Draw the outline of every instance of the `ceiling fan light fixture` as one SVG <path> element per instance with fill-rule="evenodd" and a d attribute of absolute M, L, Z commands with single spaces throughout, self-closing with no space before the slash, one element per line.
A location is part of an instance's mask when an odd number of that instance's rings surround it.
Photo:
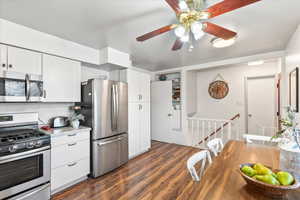
<path fill-rule="evenodd" d="M 188 11 L 189 9 L 188 5 L 187 4 L 184 0 L 180 0 L 178 6 L 179 4 L 179 8 L 183 11 Z"/>
<path fill-rule="evenodd" d="M 221 38 L 215 38 L 211 40 L 211 42 L 213 46 L 213 47 L 218 48 L 223 48 L 231 46 L 236 42 L 236 38 L 238 37 L 235 37 L 231 38 L 227 40 L 225 40 Z"/>
<path fill-rule="evenodd" d="M 176 27 L 174 31 L 174 32 L 176 36 L 181 38 L 182 37 L 185 35 L 186 31 L 186 29 L 181 25 L 180 25 Z"/>
<path fill-rule="evenodd" d="M 197 21 L 195 23 L 194 21 L 191 25 L 191 29 L 192 33 L 197 34 L 201 33 L 203 29 L 203 24 Z"/>
<path fill-rule="evenodd" d="M 184 42 L 188 42 L 189 40 L 189 32 L 187 32 L 183 35 L 185 36 L 180 37 L 181 41 Z"/>
<path fill-rule="evenodd" d="M 197 40 L 201 39 L 204 35 L 205 33 L 202 31 L 200 32 L 192 34 L 194 35 L 194 39 Z"/>

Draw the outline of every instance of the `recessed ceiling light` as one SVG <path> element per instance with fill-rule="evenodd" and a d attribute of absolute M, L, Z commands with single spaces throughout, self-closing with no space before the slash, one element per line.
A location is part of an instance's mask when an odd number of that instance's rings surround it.
<path fill-rule="evenodd" d="M 215 38 L 211 40 L 211 42 L 213 46 L 213 47 L 217 48 L 221 48 L 228 47 L 234 44 L 236 40 L 237 37 L 232 37 L 234 38 L 231 38 L 227 40 L 225 40 L 221 38 Z"/>
<path fill-rule="evenodd" d="M 264 60 L 260 60 L 256 61 L 248 62 L 248 66 L 251 66 L 260 65 L 264 64 Z"/>

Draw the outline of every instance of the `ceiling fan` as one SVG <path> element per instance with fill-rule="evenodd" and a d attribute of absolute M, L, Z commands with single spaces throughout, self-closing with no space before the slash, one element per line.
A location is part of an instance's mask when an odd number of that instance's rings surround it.
<path fill-rule="evenodd" d="M 177 24 L 171 24 L 158 29 L 148 33 L 136 38 L 136 40 L 141 42 L 149 39 L 172 30 L 174 29 L 175 34 L 177 38 L 172 48 L 173 52 L 174 51 L 181 49 L 184 43 L 189 41 L 191 35 L 196 40 L 198 40 L 206 33 L 213 35 L 217 38 L 227 41 L 236 37 L 237 33 L 212 23 L 205 21 L 212 18 L 248 5 L 262 0 L 225 0 L 212 6 L 208 8 L 205 7 L 206 0 L 165 0 L 174 11 L 175 11 L 177 19 L 179 23 Z"/>

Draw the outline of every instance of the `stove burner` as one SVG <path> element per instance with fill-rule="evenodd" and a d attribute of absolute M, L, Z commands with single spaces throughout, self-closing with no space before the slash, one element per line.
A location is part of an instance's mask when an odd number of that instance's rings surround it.
<path fill-rule="evenodd" d="M 37 139 L 41 137 L 45 136 L 45 133 L 39 132 L 35 130 L 17 130 L 8 133 L 2 134 L 0 134 L 0 145 L 1 147 L 1 143 L 14 143 L 28 140 L 33 139 Z"/>

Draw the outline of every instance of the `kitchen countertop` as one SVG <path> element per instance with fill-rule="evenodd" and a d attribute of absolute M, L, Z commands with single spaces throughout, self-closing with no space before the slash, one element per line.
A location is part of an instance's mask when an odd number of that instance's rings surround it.
<path fill-rule="evenodd" d="M 56 128 L 52 129 L 48 131 L 46 130 L 40 129 L 41 131 L 50 135 L 52 136 L 50 137 L 55 137 L 60 136 L 64 134 L 69 134 L 74 132 L 89 131 L 92 129 L 90 127 L 80 126 L 79 129 L 74 129 L 73 127 L 69 126 L 70 127 Z"/>

